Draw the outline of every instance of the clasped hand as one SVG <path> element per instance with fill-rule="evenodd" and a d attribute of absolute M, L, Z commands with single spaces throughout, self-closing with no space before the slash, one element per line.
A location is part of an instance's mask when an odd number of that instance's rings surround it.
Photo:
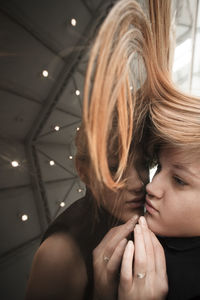
<path fill-rule="evenodd" d="M 138 221 L 138 217 L 134 217 L 124 224 L 113 228 L 108 232 L 101 242 L 93 252 L 94 280 L 94 300 L 117 300 L 160 300 L 165 299 L 168 292 L 168 283 L 166 271 L 166 264 L 164 251 L 160 243 L 154 234 L 149 229 L 144 217 L 140 217 L 139 224 L 135 225 Z M 134 229 L 134 244 L 132 240 L 127 241 L 127 237 Z"/>

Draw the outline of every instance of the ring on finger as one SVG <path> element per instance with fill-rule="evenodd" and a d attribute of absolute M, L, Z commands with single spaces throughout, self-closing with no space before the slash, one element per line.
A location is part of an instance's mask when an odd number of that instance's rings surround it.
<path fill-rule="evenodd" d="M 136 275 L 138 279 L 143 279 L 145 277 L 146 273 L 145 272 L 143 273 L 137 273 Z"/>
<path fill-rule="evenodd" d="M 103 259 L 106 264 L 108 262 L 110 258 L 106 256 L 104 256 Z"/>

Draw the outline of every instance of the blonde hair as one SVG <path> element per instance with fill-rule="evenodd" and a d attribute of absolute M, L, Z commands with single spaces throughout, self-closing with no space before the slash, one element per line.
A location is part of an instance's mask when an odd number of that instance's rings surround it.
<path fill-rule="evenodd" d="M 171 0 L 148 0 L 148 7 L 149 15 L 145 14 L 140 5 L 133 0 L 122 0 L 114 5 L 101 27 L 91 50 L 85 83 L 83 117 L 83 133 L 89 159 L 88 170 L 87 168 L 79 172 L 82 176 L 88 171 L 92 176 L 95 183 L 91 189 L 97 196 L 103 185 L 111 189 L 117 189 L 124 186 L 124 180 L 123 175 L 125 171 L 130 153 L 136 151 L 136 146 L 141 144 L 143 149 L 143 144 L 147 136 L 144 132 L 144 127 L 150 128 L 152 134 L 159 139 L 173 144 L 184 145 L 189 143 L 197 145 L 200 141 L 200 103 L 198 99 L 181 93 L 173 84 L 171 78 L 172 52 L 170 38 L 171 21 L 170 16 Z M 109 168 L 109 156 L 112 152 L 118 157 L 118 169 L 113 177 Z M 77 165 L 80 169 L 79 150 L 77 156 Z M 81 141 L 79 137 L 76 144 L 80 146 Z"/>

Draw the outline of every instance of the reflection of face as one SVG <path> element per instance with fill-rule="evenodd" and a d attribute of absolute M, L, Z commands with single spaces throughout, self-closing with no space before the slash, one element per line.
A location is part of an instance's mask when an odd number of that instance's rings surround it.
<path fill-rule="evenodd" d="M 145 206 L 147 210 L 146 217 L 147 222 L 151 230 L 157 234 L 165 236 L 200 236 L 200 160 L 193 158 L 189 152 L 187 153 L 173 149 L 164 149 L 160 150 L 158 169 L 151 183 L 146 186 L 147 193 Z"/>
<path fill-rule="evenodd" d="M 126 175 L 127 181 L 126 187 L 123 191 L 123 196 L 118 198 L 119 193 L 115 193 L 110 190 L 106 191 L 106 209 L 124 222 L 131 218 L 133 215 L 137 214 L 142 215 L 144 210 L 145 192 L 145 188 L 144 184 L 146 184 L 148 179 L 148 170 L 138 166 L 139 174 L 136 170 L 132 165 L 127 171 Z M 119 199 L 121 199 L 117 207 L 117 211 L 113 213 L 113 207 L 115 207 L 116 203 Z"/>

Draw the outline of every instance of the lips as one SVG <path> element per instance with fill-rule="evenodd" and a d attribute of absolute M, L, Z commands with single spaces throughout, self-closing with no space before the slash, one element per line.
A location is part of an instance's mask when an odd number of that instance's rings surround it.
<path fill-rule="evenodd" d="M 151 202 L 148 198 L 148 196 L 146 196 L 146 200 L 145 205 L 146 210 L 150 213 L 154 213 L 159 211 L 153 206 Z"/>
<path fill-rule="evenodd" d="M 138 197 L 131 200 L 127 201 L 126 200 L 126 204 L 129 206 L 134 208 L 144 206 L 144 197 Z"/>

